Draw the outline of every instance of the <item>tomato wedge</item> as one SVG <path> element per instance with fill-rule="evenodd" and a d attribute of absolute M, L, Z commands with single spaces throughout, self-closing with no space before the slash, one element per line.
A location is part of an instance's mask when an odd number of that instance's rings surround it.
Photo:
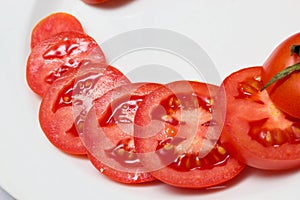
<path fill-rule="evenodd" d="M 146 172 L 136 155 L 133 136 L 134 118 L 136 111 L 146 95 L 162 85 L 155 83 L 132 83 L 130 84 L 122 85 L 108 92 L 101 97 L 94 101 L 94 105 L 87 116 L 82 136 L 82 140 L 86 147 L 89 153 L 89 158 L 94 166 L 105 175 L 113 180 L 123 183 L 141 183 L 155 180 L 151 174 Z"/>
<path fill-rule="evenodd" d="M 50 87 L 41 102 L 39 113 L 39 119 L 41 128 L 51 143 L 59 149 L 67 153 L 74 154 L 86 154 L 86 149 L 82 143 L 79 135 L 82 131 L 85 118 L 85 113 L 90 109 L 92 101 L 105 93 L 115 87 L 124 84 L 129 83 L 129 80 L 118 70 L 112 66 L 104 67 L 100 64 L 96 64 L 87 62 L 82 65 L 80 70 L 71 70 L 63 77 L 55 81 Z"/>
<path fill-rule="evenodd" d="M 244 166 L 231 156 L 219 140 L 220 132 L 220 128 L 212 116 L 214 98 L 220 89 L 216 86 L 199 82 L 185 81 L 176 81 L 159 88 L 147 96 L 141 104 L 136 113 L 135 119 L 134 140 L 138 157 L 147 170 L 156 178 L 163 182 L 173 186 L 185 188 L 205 188 L 221 184 L 230 180 L 237 175 L 243 170 Z"/>
<path fill-rule="evenodd" d="M 105 64 L 106 62 L 105 57 L 101 49 L 94 39 L 86 34 L 75 32 L 64 32 L 55 35 L 41 42 L 34 47 L 31 52 L 28 58 L 27 63 L 26 76 L 29 87 L 38 95 L 43 96 L 51 84 L 58 78 L 59 78 L 69 70 L 71 69 L 80 67 L 84 60 L 91 60 L 100 63 Z"/>
<path fill-rule="evenodd" d="M 58 33 L 72 31 L 77 32 L 84 33 L 84 29 L 83 29 L 82 25 L 78 19 L 72 15 L 68 13 L 61 12 L 57 12 L 49 15 L 39 21 L 33 29 L 31 35 L 31 48 L 33 48 L 39 43 L 42 41 L 47 39 L 53 35 L 57 34 Z"/>
<path fill-rule="evenodd" d="M 260 90 L 263 85 L 261 78 L 262 74 L 262 67 L 248 67 L 233 73 L 226 78 L 223 83 L 226 99 L 226 110 L 227 108 L 225 123 L 224 141 L 227 145 L 228 150 L 241 161 L 252 167 L 269 170 L 279 170 L 288 169 L 300 166 L 300 120 L 290 117 L 278 109 L 274 104 L 265 90 L 260 93 Z"/>

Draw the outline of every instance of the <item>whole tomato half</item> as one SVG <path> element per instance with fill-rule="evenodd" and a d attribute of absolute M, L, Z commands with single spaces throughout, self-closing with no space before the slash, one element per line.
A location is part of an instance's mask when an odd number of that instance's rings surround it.
<path fill-rule="evenodd" d="M 300 32 L 291 36 L 278 45 L 265 62 L 263 68 L 262 80 L 264 84 L 268 84 L 272 79 L 273 83 L 268 85 L 267 90 L 273 103 L 281 110 L 294 117 L 300 118 L 300 107 L 299 103 L 300 95 L 300 39 Z"/>

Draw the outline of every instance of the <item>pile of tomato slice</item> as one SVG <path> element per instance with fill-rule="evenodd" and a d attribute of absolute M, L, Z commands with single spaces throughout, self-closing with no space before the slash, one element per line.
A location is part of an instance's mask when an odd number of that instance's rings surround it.
<path fill-rule="evenodd" d="M 206 188 L 226 183 L 241 173 L 246 166 L 264 170 L 281 170 L 296 169 L 300 167 L 300 118 L 298 101 L 300 94 L 298 64 L 300 60 L 300 49 L 297 45 L 300 41 L 300 34 L 290 37 L 275 50 L 263 66 L 259 66 L 244 68 L 229 75 L 220 86 L 197 81 L 179 80 L 165 84 L 145 82 L 132 83 L 120 70 L 107 64 L 104 52 L 94 39 L 86 33 L 78 19 L 68 13 L 58 12 L 45 17 L 33 28 L 31 42 L 31 51 L 28 58 L 26 76 L 29 87 L 42 99 L 39 112 L 40 125 L 47 139 L 57 148 L 63 152 L 76 155 L 85 155 L 96 169 L 113 180 L 123 183 L 143 183 L 157 180 L 176 187 L 189 188 Z"/>

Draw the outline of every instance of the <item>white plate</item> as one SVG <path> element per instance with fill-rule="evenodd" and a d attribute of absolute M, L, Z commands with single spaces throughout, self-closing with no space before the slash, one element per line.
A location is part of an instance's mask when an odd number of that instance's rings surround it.
<path fill-rule="evenodd" d="M 0 74 L 1 96 L 0 181 L 1 186 L 18 199 L 27 200 L 80 199 L 167 199 L 232 199 L 260 199 L 283 198 L 296 199 L 299 193 L 300 173 L 296 172 L 280 174 L 266 173 L 248 168 L 235 180 L 221 189 L 195 191 L 176 189 L 160 183 L 137 186 L 129 186 L 116 183 L 99 174 L 86 159 L 72 156 L 62 153 L 52 146 L 47 140 L 40 129 L 38 121 L 38 111 L 40 99 L 29 90 L 25 80 L 25 67 L 29 49 L 30 32 L 34 25 L 43 17 L 55 11 L 65 11 L 75 15 L 83 24 L 87 32 L 101 44 L 113 37 L 125 32 L 142 28 L 166 29 L 186 36 L 204 49 L 214 63 L 221 78 L 242 67 L 261 65 L 272 50 L 277 44 L 290 35 L 299 31 L 300 23 L 298 19 L 300 2 L 296 0 L 257 0 L 245 1 L 225 0 L 221 1 L 195 0 L 184 1 L 180 0 L 135 0 L 131 1 L 117 0 L 123 2 L 114 6 L 94 7 L 86 5 L 79 0 L 20 0 L 17 4 L 12 1 L 1 1 L 1 49 L 1 70 Z M 126 59 L 120 59 L 115 63 L 120 65 L 122 70 L 132 70 L 124 67 L 131 64 L 142 63 L 147 56 L 141 56 L 131 55 Z M 167 55 L 164 60 L 171 59 Z"/>

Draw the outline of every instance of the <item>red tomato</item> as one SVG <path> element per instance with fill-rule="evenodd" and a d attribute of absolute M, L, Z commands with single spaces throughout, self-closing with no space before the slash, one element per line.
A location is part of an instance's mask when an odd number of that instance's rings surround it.
<path fill-rule="evenodd" d="M 300 62 L 300 57 L 299 46 L 294 49 L 294 51 L 290 51 L 293 45 L 300 45 L 300 33 L 296 33 L 298 34 L 293 35 L 285 40 L 280 44 L 277 47 L 272 53 L 266 61 L 263 66 L 263 72 L 262 79 L 264 84 L 266 84 L 278 73 L 284 69 L 297 63 L 298 63 L 297 72 L 296 71 L 292 73 L 271 85 L 266 89 L 269 93 L 270 97 L 276 106 L 283 111 L 292 116 L 300 119 L 300 107 L 299 103 L 300 95 Z"/>
<path fill-rule="evenodd" d="M 31 36 L 31 48 L 32 48 L 42 41 L 58 33 L 63 32 L 73 31 L 76 32 L 84 33 L 83 27 L 76 17 L 70 14 L 62 12 L 56 12 L 58 13 L 49 14 L 51 15 L 47 16 L 37 23 L 37 25 L 33 28 Z"/>
<path fill-rule="evenodd" d="M 218 139 L 220 134 L 218 126 L 213 119 L 212 115 L 214 98 L 218 91 L 218 87 L 216 86 L 198 82 L 176 81 L 158 89 L 148 95 L 142 103 L 136 113 L 135 119 L 134 140 L 139 157 L 142 163 L 151 173 L 154 177 L 163 182 L 177 187 L 190 188 L 205 188 L 223 183 L 230 180 L 242 171 L 245 165 L 241 164 L 230 155 Z"/>
<path fill-rule="evenodd" d="M 88 4 L 100 4 L 105 2 L 109 0 L 81 0 L 84 2 Z"/>
<path fill-rule="evenodd" d="M 82 140 L 86 147 L 89 153 L 89 158 L 95 167 L 108 177 L 116 181 L 124 183 L 139 183 L 153 181 L 154 177 L 149 173 L 146 172 L 136 155 L 133 136 L 133 125 L 135 113 L 143 99 L 146 95 L 162 85 L 154 83 L 133 83 L 120 86 L 108 92 L 96 100 L 93 107 L 88 114 L 85 122 Z"/>
<path fill-rule="evenodd" d="M 300 166 L 300 120 L 295 119 L 288 116 L 277 108 L 272 101 L 266 91 L 259 92 L 263 84 L 261 80 L 262 72 L 262 67 L 252 67 L 240 70 L 228 76 L 224 81 L 222 85 L 224 88 L 226 99 L 226 109 L 227 109 L 225 122 L 224 143 L 229 145 L 226 146 L 229 151 L 240 160 L 253 167 L 261 169 L 272 170 L 277 170 L 288 169 Z"/>
<path fill-rule="evenodd" d="M 39 119 L 41 127 L 43 131 L 51 143 L 59 149 L 67 153 L 74 154 L 86 154 L 86 149 L 82 143 L 79 136 L 82 132 L 86 112 L 90 109 L 92 100 L 97 98 L 118 85 L 129 83 L 129 81 L 122 73 L 112 66 L 108 66 L 107 68 L 99 66 L 99 64 L 84 63 L 80 70 L 71 70 L 63 77 L 54 82 L 50 87 L 41 102 L 39 113 Z"/>
<path fill-rule="evenodd" d="M 66 72 L 71 69 L 79 67 L 84 60 L 95 60 L 100 63 L 105 64 L 105 57 L 101 49 L 94 39 L 89 36 L 85 34 L 74 32 L 64 32 L 53 36 L 46 40 L 36 45 L 32 50 L 28 58 L 26 76 L 28 84 L 33 91 L 42 97 L 51 84 L 58 78 L 62 76 Z"/>

